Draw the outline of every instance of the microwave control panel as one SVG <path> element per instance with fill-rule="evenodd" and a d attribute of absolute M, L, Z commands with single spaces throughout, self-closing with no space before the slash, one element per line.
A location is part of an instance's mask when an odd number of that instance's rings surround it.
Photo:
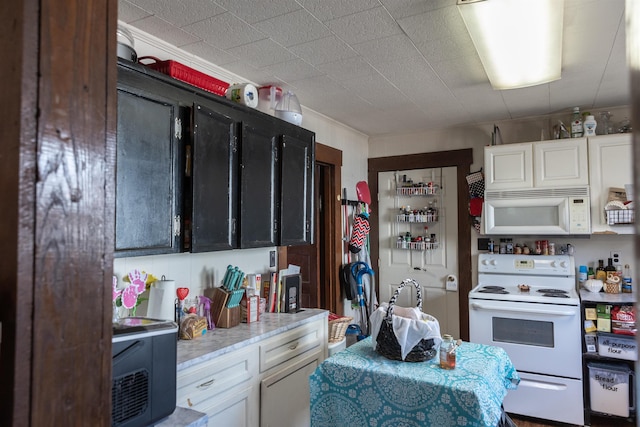
<path fill-rule="evenodd" d="M 586 234 L 590 233 L 590 206 L 589 199 L 584 197 L 569 197 L 569 216 L 570 220 L 569 229 L 569 234 Z"/>

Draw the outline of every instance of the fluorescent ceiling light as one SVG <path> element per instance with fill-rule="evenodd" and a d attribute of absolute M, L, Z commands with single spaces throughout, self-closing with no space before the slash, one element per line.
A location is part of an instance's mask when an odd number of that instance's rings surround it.
<path fill-rule="evenodd" d="M 458 0 L 457 5 L 485 69 L 493 89 L 508 89 L 526 87 L 558 80 L 561 76 L 561 65 L 564 0 Z"/>

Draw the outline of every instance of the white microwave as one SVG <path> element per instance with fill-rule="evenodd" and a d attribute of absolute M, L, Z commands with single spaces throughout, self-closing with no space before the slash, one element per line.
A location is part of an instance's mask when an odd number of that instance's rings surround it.
<path fill-rule="evenodd" d="M 502 190 L 486 191 L 483 210 L 484 232 L 488 235 L 582 235 L 591 233 L 589 187 L 568 187 L 566 188 L 539 188 L 516 190 Z"/>

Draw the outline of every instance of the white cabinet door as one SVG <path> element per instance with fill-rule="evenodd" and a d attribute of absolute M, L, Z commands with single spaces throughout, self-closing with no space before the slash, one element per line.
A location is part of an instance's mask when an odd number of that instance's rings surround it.
<path fill-rule="evenodd" d="M 588 138 L 591 209 L 592 229 L 593 234 L 603 233 L 634 234 L 634 225 L 608 225 L 604 210 L 608 198 L 609 187 L 624 188 L 624 184 L 631 184 L 633 180 L 633 155 L 631 134 L 613 134 Z"/>
<path fill-rule="evenodd" d="M 587 138 L 576 138 L 551 141 L 533 142 L 533 149 L 534 187 L 558 187 L 585 186 L 589 184 L 588 167 Z"/>
<path fill-rule="evenodd" d="M 266 376 L 261 380 L 260 398 L 261 402 L 260 427 L 308 427 L 310 423 L 310 394 L 309 377 L 323 360 L 323 351 L 314 351 L 308 356 L 304 357 L 271 375 Z M 208 425 L 225 425 L 211 423 Z"/>
<path fill-rule="evenodd" d="M 249 426 L 254 427 L 258 425 L 259 406 L 258 369 L 258 362 L 259 354 L 257 345 L 253 345 L 204 362 L 196 364 L 177 373 L 177 406 L 189 408 L 208 414 L 209 420 L 209 425 Z"/>
<path fill-rule="evenodd" d="M 256 427 L 258 424 L 258 408 L 257 401 L 259 398 L 257 392 L 257 386 L 252 386 L 249 388 L 240 390 L 225 396 L 221 399 L 215 399 L 211 401 L 203 408 L 199 410 L 208 414 L 208 426 Z"/>
<path fill-rule="evenodd" d="M 532 143 L 515 143 L 517 144 L 498 145 L 485 147 L 485 189 L 492 190 L 531 188 L 533 186 L 532 157 Z"/>

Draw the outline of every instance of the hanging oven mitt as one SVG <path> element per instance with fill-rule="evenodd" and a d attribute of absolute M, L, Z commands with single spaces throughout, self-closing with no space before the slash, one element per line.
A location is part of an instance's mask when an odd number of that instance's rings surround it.
<path fill-rule="evenodd" d="M 357 215 L 355 219 L 350 240 L 349 245 L 349 251 L 353 253 L 357 253 L 361 250 L 365 240 L 370 230 L 370 226 L 367 212 L 364 212 Z"/>

